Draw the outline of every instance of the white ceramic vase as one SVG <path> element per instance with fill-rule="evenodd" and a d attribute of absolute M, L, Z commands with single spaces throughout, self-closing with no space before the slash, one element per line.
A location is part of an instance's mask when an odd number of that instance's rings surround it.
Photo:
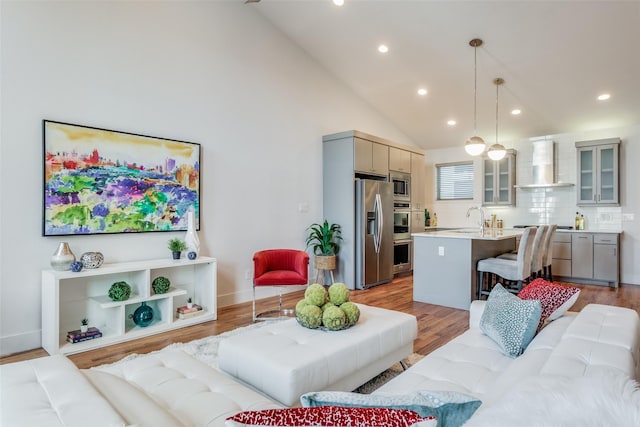
<path fill-rule="evenodd" d="M 195 220 L 195 216 L 194 209 L 191 207 L 187 213 L 187 218 L 188 226 L 186 234 L 184 239 L 187 246 L 187 253 L 195 252 L 196 256 L 199 254 L 200 244 L 198 236 L 196 231 Z"/>

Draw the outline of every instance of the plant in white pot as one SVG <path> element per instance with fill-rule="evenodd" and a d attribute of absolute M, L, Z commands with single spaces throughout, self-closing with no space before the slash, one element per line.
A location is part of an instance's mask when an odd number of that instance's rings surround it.
<path fill-rule="evenodd" d="M 83 318 L 81 321 L 81 327 L 80 329 L 82 333 L 87 332 L 88 330 L 88 318 Z"/>
<path fill-rule="evenodd" d="M 315 256 L 314 261 L 314 267 L 318 270 L 332 270 L 336 268 L 336 257 L 340 249 L 340 241 L 342 241 L 341 232 L 341 226 L 337 224 L 329 224 L 326 219 L 322 224 L 313 223 L 309 228 L 309 233 L 306 240 L 307 248 L 311 247 Z"/>

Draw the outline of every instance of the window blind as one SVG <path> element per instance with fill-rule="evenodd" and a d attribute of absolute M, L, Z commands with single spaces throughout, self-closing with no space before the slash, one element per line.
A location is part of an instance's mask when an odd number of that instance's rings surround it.
<path fill-rule="evenodd" d="M 473 199 L 473 161 L 465 162 L 441 164 L 436 164 L 437 178 L 437 200 L 444 200 Z"/>

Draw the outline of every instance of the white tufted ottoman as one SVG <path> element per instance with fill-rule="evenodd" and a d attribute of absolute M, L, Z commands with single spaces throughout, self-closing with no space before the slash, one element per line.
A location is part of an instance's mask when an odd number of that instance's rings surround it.
<path fill-rule="evenodd" d="M 357 304 L 361 311 L 359 322 L 347 330 L 331 332 L 304 328 L 294 319 L 276 322 L 270 325 L 222 340 L 219 347 L 219 368 L 287 406 L 299 405 L 299 397 L 306 392 L 325 390 L 351 391 L 412 353 L 414 340 L 417 334 L 417 322 L 415 316 L 400 312 Z"/>

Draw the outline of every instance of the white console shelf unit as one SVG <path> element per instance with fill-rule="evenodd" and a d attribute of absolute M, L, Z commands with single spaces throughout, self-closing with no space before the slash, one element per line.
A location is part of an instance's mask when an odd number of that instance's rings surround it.
<path fill-rule="evenodd" d="M 77 353 L 162 332 L 217 319 L 217 263 L 215 258 L 199 257 L 194 260 L 183 259 L 175 260 L 169 258 L 108 264 L 95 269 L 86 269 L 79 272 L 47 270 L 42 270 L 42 347 L 50 354 L 68 354 Z M 99 328 L 103 337 L 72 344 L 66 341 L 67 332 L 79 329 L 82 318 L 89 318 L 89 325 Z M 145 327 L 138 327 L 130 318 L 143 301 L 155 311 L 152 323 Z M 108 295 L 109 288 L 116 281 L 125 281 L 131 286 L 132 292 L 128 300 L 122 301 L 112 301 Z M 176 311 L 178 307 L 186 305 L 189 297 L 197 304 L 203 307 L 203 314 L 185 319 L 179 319 Z M 164 294 L 155 294 L 152 288 L 152 281 L 159 276 L 167 277 L 171 283 L 170 289 Z"/>

